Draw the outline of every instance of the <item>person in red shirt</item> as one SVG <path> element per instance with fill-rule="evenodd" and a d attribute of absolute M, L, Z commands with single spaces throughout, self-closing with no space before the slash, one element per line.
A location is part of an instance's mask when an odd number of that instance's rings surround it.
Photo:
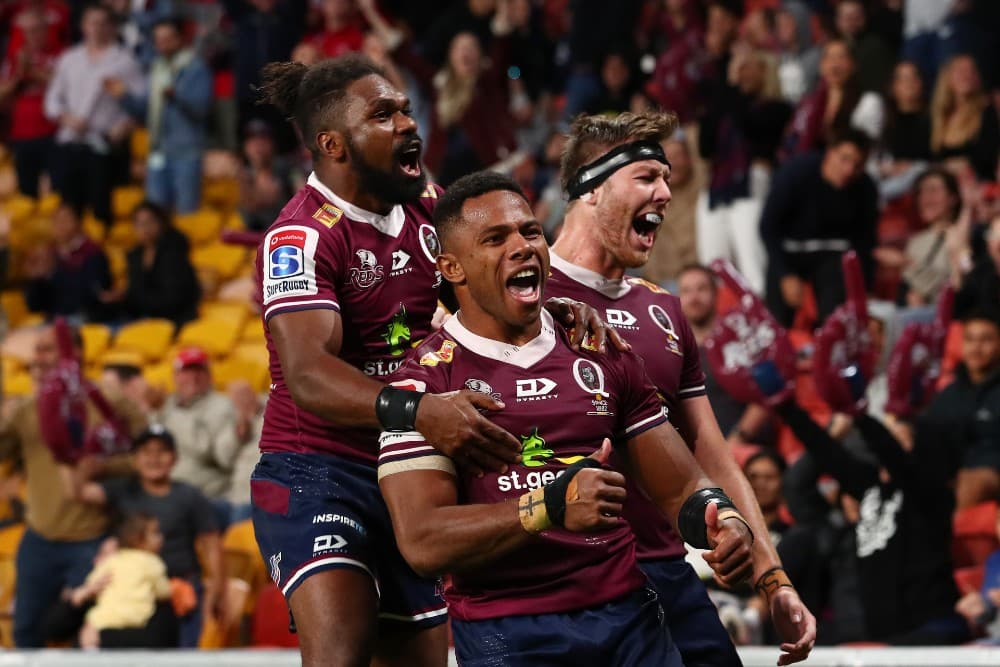
<path fill-rule="evenodd" d="M 353 0 L 323 0 L 320 6 L 323 19 L 323 29 L 305 41 L 314 44 L 324 58 L 332 58 L 352 52 L 360 52 L 364 41 L 364 35 L 360 28 L 357 19 Z"/>
<path fill-rule="evenodd" d="M 39 8 L 29 7 L 18 14 L 14 22 L 22 39 L 21 47 L 8 53 L 0 69 L 0 105 L 9 105 L 11 125 L 8 137 L 15 159 L 15 164 L 20 192 L 31 197 L 37 197 L 39 177 L 48 167 L 56 125 L 44 116 L 43 107 L 45 91 L 52 74 L 55 61 L 61 47 L 52 45 L 48 35 L 45 15 Z"/>

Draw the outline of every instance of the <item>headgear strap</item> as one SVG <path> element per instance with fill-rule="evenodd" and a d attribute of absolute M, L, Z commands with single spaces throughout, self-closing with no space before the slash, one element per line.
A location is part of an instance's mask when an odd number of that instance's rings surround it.
<path fill-rule="evenodd" d="M 660 144 L 653 141 L 637 141 L 618 146 L 595 160 L 581 167 L 570 181 L 567 187 L 567 191 L 570 200 L 575 199 L 599 186 L 617 170 L 634 162 L 648 160 L 656 160 L 670 167 L 670 163 L 666 157 Z"/>

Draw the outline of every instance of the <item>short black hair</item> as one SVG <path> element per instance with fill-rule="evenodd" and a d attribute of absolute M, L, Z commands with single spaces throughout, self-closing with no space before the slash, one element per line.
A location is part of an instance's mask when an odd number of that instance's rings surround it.
<path fill-rule="evenodd" d="M 462 209 L 466 201 L 496 191 L 506 191 L 514 193 L 527 200 L 525 193 L 517 182 L 507 175 L 491 171 L 480 171 L 463 176 L 450 185 L 438 201 L 433 213 L 433 223 L 442 247 L 447 244 L 446 238 L 461 219 Z"/>
<path fill-rule="evenodd" d="M 862 131 L 852 127 L 847 127 L 833 130 L 829 133 L 827 141 L 827 148 L 833 148 L 844 143 L 850 143 L 856 146 L 864 155 L 868 155 L 872 146 L 872 140 L 867 134 Z"/>
<path fill-rule="evenodd" d="M 124 383 L 142 375 L 142 370 L 135 366 L 127 364 L 117 363 L 103 365 L 103 371 L 114 373 L 118 380 Z"/>
<path fill-rule="evenodd" d="M 116 536 L 121 547 L 126 548 L 138 548 L 142 547 L 146 536 L 146 532 L 151 523 L 159 521 L 154 515 L 143 512 L 133 512 L 124 516 L 118 525 L 116 532 Z"/>
<path fill-rule="evenodd" d="M 287 119 L 298 127 L 305 145 L 315 157 L 317 153 L 314 138 L 320 131 L 334 126 L 341 112 L 339 105 L 344 98 L 348 86 L 358 80 L 371 75 L 387 78 L 385 71 L 371 60 L 361 54 L 348 54 L 336 58 L 324 60 L 310 66 L 294 62 L 277 62 L 266 65 L 262 70 L 259 91 L 261 102 L 272 105 Z"/>
<path fill-rule="evenodd" d="M 164 26 L 171 26 L 180 36 L 184 36 L 186 23 L 180 16 L 166 16 L 161 18 L 160 18 L 153 23 L 152 29 L 154 30 L 159 27 Z"/>
<path fill-rule="evenodd" d="M 949 222 L 955 222 L 960 214 L 962 205 L 962 200 L 960 187 L 956 176 L 950 171 L 942 166 L 937 165 L 933 165 L 921 173 L 914 182 L 911 189 L 911 196 L 915 199 L 918 194 L 920 188 L 925 181 L 930 178 L 936 177 L 941 179 L 948 192 L 954 199 L 953 204 L 949 212 L 951 219 Z"/>
<path fill-rule="evenodd" d="M 784 474 L 787 468 L 787 462 L 778 453 L 770 449 L 765 448 L 758 451 L 749 456 L 745 461 L 742 468 L 744 472 L 754 463 L 759 460 L 765 459 L 771 461 L 778 469 L 780 474 Z"/>
<path fill-rule="evenodd" d="M 963 313 L 960 318 L 963 325 L 973 321 L 985 321 L 991 323 L 1000 330 L 1000 307 L 994 306 L 993 307 L 981 305 L 977 305 Z"/>
<path fill-rule="evenodd" d="M 169 211 L 162 206 L 149 200 L 142 200 L 133 210 L 132 215 L 133 219 L 140 211 L 146 211 L 152 214 L 157 221 L 161 228 L 165 229 L 171 226 L 171 217 Z"/>
<path fill-rule="evenodd" d="M 176 451 L 176 442 L 173 434 L 160 424 L 153 424 L 135 437 L 131 448 L 133 452 L 149 442 L 153 440 L 160 440 L 171 450 Z"/>

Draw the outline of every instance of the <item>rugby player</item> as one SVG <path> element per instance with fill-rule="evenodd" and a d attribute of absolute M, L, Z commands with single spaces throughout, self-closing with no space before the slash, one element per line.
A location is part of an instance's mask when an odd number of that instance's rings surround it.
<path fill-rule="evenodd" d="M 570 199 L 561 233 L 551 249 L 551 274 L 545 295 L 576 298 L 594 306 L 644 360 L 646 369 L 669 408 L 670 419 L 691 448 L 699 465 L 730 494 L 749 522 L 756 538 L 753 546 L 752 581 L 767 598 L 772 618 L 784 642 L 779 665 L 805 660 L 815 640 L 815 620 L 788 582 L 750 487 L 731 454 L 707 399 L 696 341 L 677 298 L 650 282 L 625 276 L 625 271 L 645 265 L 670 201 L 670 165 L 661 147 L 677 127 L 675 115 L 658 111 L 645 113 L 579 117 L 571 127 L 562 160 L 563 188 Z M 636 534 L 640 564 L 658 591 L 669 626 L 687 667 L 719 667 L 742 664 L 702 583 L 686 560 L 683 542 L 658 515 L 658 510 L 639 493 L 629 493 L 624 513 Z M 724 571 L 712 560 L 727 554 L 706 555 L 722 583 L 734 584 L 750 573 L 746 570 Z"/>
<path fill-rule="evenodd" d="M 408 349 L 429 333 L 441 278 L 434 263 L 440 247 L 429 217 L 440 190 L 428 184 L 420 162 L 422 148 L 406 96 L 393 87 L 379 68 L 361 56 L 348 56 L 307 67 L 296 63 L 272 63 L 263 72 L 262 96 L 295 122 L 313 158 L 315 171 L 265 234 L 257 256 L 256 272 L 269 354 L 272 383 L 260 445 L 262 457 L 250 480 L 255 534 L 273 578 L 288 600 L 299 635 L 303 665 L 368 665 L 373 656 L 378 664 L 444 666 L 447 658 L 444 605 L 434 582 L 415 575 L 399 554 L 375 477 L 378 429 L 401 412 L 439 448 L 477 470 L 499 469 L 519 459 L 520 442 L 478 412 L 501 410 L 502 403 L 472 390 L 446 396 L 411 394 L 403 400 L 383 393 L 382 379 L 400 365 Z M 600 321 L 577 304 L 555 299 L 548 304 L 563 323 L 584 324 L 603 340 Z"/>
<path fill-rule="evenodd" d="M 731 501 L 703 474 L 667 419 L 662 404 L 638 357 L 629 352 L 576 350 L 540 305 L 550 263 L 543 233 L 519 187 L 507 176 L 482 171 L 459 179 L 443 195 L 433 216 L 442 247 L 437 268 L 453 287 L 460 309 L 439 330 L 415 349 L 392 383 L 400 395 L 469 389 L 505 402 L 505 410 L 489 414 L 492 420 L 520 437 L 522 462 L 503 473 L 474 474 L 428 445 L 425 436 L 404 424 L 384 430 L 380 440 L 379 479 L 402 554 L 420 574 L 449 574 L 445 588 L 459 662 L 464 665 L 522 664 L 627 665 L 681 665 L 680 656 L 662 624 L 662 612 L 636 560 L 634 535 L 620 515 L 625 496 L 623 475 L 603 467 L 614 441 L 629 463 L 622 466 L 691 543 L 706 549 L 725 543 L 727 555 L 710 551 L 729 570 L 738 570 L 749 556 L 753 535 Z"/>

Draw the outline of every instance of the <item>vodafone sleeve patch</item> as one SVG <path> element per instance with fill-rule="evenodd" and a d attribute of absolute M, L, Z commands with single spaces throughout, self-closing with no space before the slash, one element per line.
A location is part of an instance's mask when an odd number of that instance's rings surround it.
<path fill-rule="evenodd" d="M 266 235 L 264 245 L 262 295 L 266 318 L 283 309 L 300 308 L 304 306 L 320 308 L 338 306 L 331 285 L 322 286 L 318 284 L 316 266 L 317 262 L 318 230 L 303 226 L 289 225 L 271 231 Z"/>

